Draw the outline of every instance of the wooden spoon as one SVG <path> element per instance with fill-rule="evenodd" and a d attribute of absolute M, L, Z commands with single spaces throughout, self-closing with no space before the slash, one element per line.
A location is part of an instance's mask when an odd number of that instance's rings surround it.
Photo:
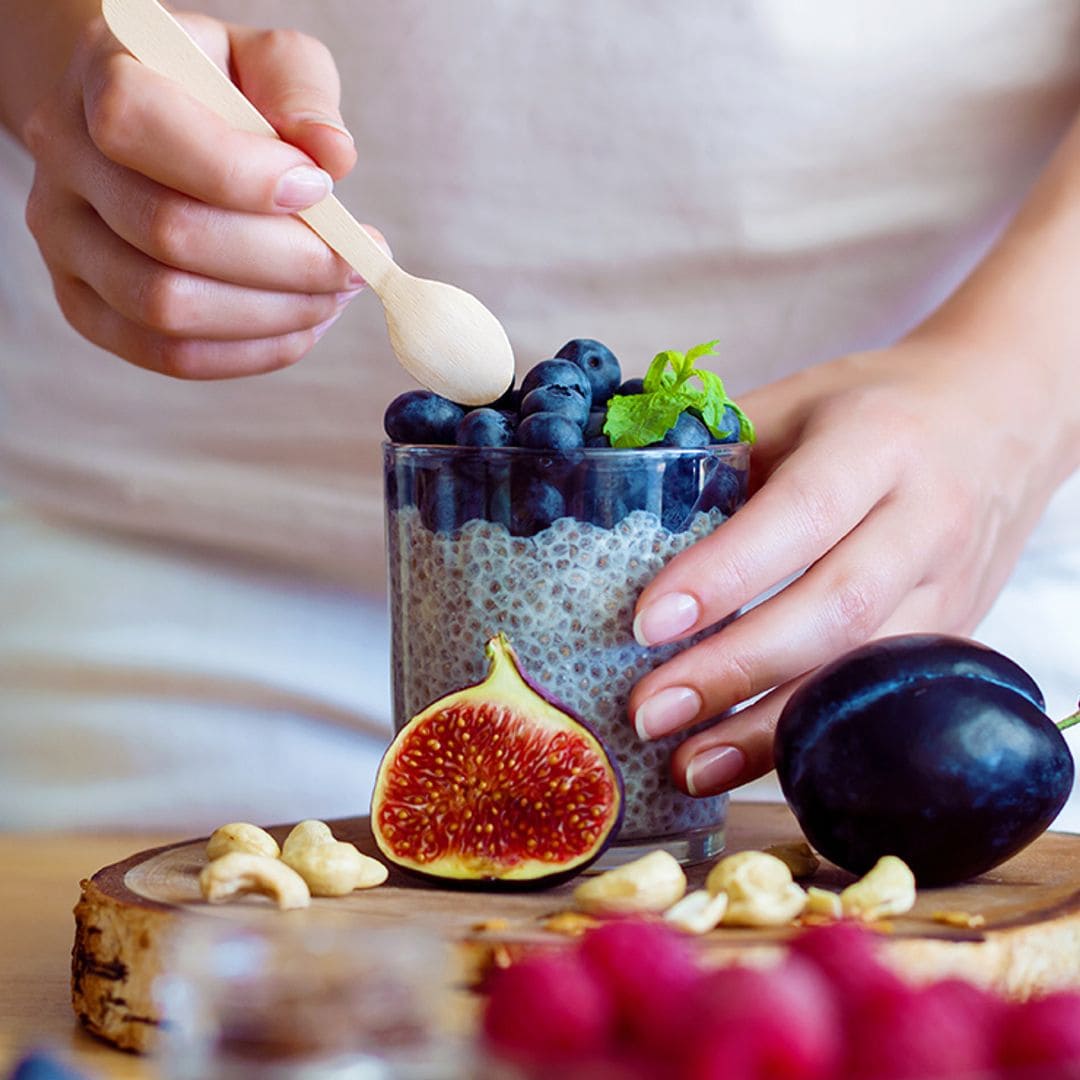
<path fill-rule="evenodd" d="M 399 361 L 421 384 L 461 404 L 476 405 L 492 401 L 508 388 L 513 379 L 514 357 L 506 333 L 496 318 L 473 295 L 448 284 L 419 278 L 404 272 L 333 195 L 297 215 L 362 276 L 382 303 L 392 347 Z M 277 137 L 277 132 L 172 16 L 155 0 L 102 0 L 102 13 L 112 33 L 139 61 L 176 82 L 239 130 Z"/>

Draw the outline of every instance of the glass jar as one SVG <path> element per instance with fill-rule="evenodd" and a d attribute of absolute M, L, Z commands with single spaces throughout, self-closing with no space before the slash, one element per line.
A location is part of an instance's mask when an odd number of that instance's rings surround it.
<path fill-rule="evenodd" d="M 723 524 L 746 500 L 750 447 L 738 442 L 699 449 L 585 449 L 562 453 L 516 448 L 480 448 L 384 444 L 384 468 L 391 610 L 394 719 L 398 729 L 435 699 L 481 680 L 486 673 L 485 643 L 499 631 L 506 634 L 528 676 L 590 726 L 619 765 L 625 783 L 625 813 L 620 833 L 604 860 L 610 866 L 661 845 L 685 863 L 707 859 L 722 849 L 727 796 L 694 799 L 678 791 L 669 777 L 669 755 L 685 734 L 640 742 L 626 713 L 630 689 L 643 675 L 718 627 L 711 627 L 689 641 L 651 648 L 639 646 L 632 635 L 633 608 L 640 591 L 668 560 Z"/>

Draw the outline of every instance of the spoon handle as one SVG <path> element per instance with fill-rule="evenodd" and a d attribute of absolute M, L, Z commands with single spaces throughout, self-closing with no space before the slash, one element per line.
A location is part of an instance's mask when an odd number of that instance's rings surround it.
<path fill-rule="evenodd" d="M 180 24 L 155 0 L 102 0 L 102 13 L 113 35 L 143 64 L 182 85 L 190 94 L 239 130 L 278 138 L 277 132 Z M 399 268 L 335 196 L 330 195 L 315 205 L 297 214 L 305 223 L 362 276 L 377 294 Z"/>

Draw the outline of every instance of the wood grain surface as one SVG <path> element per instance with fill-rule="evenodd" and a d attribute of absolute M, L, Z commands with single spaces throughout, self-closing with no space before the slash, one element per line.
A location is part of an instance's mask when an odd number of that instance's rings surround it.
<path fill-rule="evenodd" d="M 92 1032 L 120 1047 L 145 1051 L 151 1044 L 158 1019 L 151 995 L 152 982 L 161 970 L 167 938 L 178 916 L 243 920 L 355 918 L 358 923 L 426 925 L 457 945 L 469 973 L 476 977 L 491 963 L 508 963 L 531 949 L 566 943 L 567 938 L 546 928 L 548 917 L 571 908 L 572 882 L 543 892 L 494 892 L 439 888 L 393 871 L 386 885 L 340 898 L 314 900 L 310 909 L 283 914 L 260 896 L 212 906 L 201 902 L 196 876 L 205 863 L 205 838 L 141 852 L 103 869 L 84 883 L 76 912 L 76 936 L 73 954 L 73 1002 L 81 1022 Z M 915 980 L 959 975 L 1017 998 L 1057 987 L 1080 987 L 1080 835 L 1049 833 L 997 870 L 957 887 L 921 890 L 914 911 L 879 927 L 890 962 Z M 788 808 L 774 804 L 734 803 L 729 821 L 727 853 L 802 839 Z M 784 941 L 799 929 L 762 930 L 722 928 L 694 940 L 705 964 L 722 964 L 748 958 L 765 959 L 782 951 Z M 377 855 L 366 817 L 331 822 L 335 835 Z M 825 862 L 810 883 L 834 890 L 844 887 L 853 877 Z M 978 928 L 948 927 L 934 917 L 940 911 L 963 912 L 984 920 Z M 700 884 L 710 867 L 706 864 L 689 869 L 691 887 Z M 270 829 L 281 841 L 291 826 Z"/>

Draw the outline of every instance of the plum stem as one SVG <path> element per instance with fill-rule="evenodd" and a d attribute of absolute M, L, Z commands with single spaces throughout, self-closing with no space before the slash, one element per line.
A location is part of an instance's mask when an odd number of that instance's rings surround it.
<path fill-rule="evenodd" d="M 1063 732 L 1076 725 L 1080 724 L 1080 709 L 1078 711 L 1056 723 L 1059 730 Z"/>

